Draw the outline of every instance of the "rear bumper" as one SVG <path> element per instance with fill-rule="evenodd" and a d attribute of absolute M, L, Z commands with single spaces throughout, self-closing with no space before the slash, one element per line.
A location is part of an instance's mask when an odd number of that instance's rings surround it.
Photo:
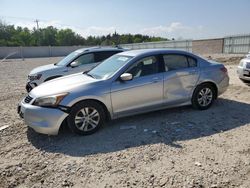
<path fill-rule="evenodd" d="M 229 76 L 227 76 L 219 83 L 218 88 L 218 96 L 224 93 L 227 89 L 229 85 Z"/>
<path fill-rule="evenodd" d="M 68 114 L 58 109 L 52 108 L 48 108 L 40 107 L 28 104 L 21 102 L 18 107 L 18 112 L 20 116 L 20 117 L 24 118 L 25 123 L 34 130 L 39 133 L 51 135 L 57 135 L 60 127 L 63 121 L 68 115 Z"/>

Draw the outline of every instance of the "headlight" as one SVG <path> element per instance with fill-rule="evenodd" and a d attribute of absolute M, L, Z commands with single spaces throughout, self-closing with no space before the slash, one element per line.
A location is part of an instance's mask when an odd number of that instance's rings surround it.
<path fill-rule="evenodd" d="M 243 66 L 244 61 L 242 59 L 239 64 L 240 67 L 244 67 Z"/>
<path fill-rule="evenodd" d="M 39 74 L 35 75 L 28 75 L 28 79 L 31 81 L 35 80 L 39 80 L 41 78 L 42 74 Z"/>
<path fill-rule="evenodd" d="M 53 95 L 49 96 L 37 98 L 34 102 L 33 105 L 47 107 L 55 107 L 61 102 L 64 97 L 68 95 L 68 93 L 65 93 L 61 94 Z"/>

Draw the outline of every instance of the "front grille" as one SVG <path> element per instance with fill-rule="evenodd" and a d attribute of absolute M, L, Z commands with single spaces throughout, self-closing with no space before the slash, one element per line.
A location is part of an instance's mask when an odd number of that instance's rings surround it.
<path fill-rule="evenodd" d="M 28 75 L 28 80 L 33 81 L 35 80 L 36 76 L 32 76 Z"/>
<path fill-rule="evenodd" d="M 29 96 L 25 97 L 24 102 L 26 103 L 30 103 L 33 98 L 28 95 Z"/>
<path fill-rule="evenodd" d="M 250 69 L 250 63 L 246 63 L 246 68 L 249 69 Z"/>

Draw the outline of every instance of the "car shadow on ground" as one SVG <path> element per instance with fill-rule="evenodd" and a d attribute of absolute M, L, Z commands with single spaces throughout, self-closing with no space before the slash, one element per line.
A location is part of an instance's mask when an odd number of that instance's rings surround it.
<path fill-rule="evenodd" d="M 241 80 L 243 84 L 248 85 L 246 86 L 250 86 L 250 81 L 242 80 Z"/>
<path fill-rule="evenodd" d="M 83 156 L 100 153 L 106 153 L 120 151 L 129 148 L 152 144 L 163 143 L 173 147 L 182 148 L 181 144 L 177 141 L 184 141 L 208 136 L 231 130 L 241 126 L 245 126 L 250 123 L 250 116 L 248 115 L 250 111 L 250 104 L 240 102 L 226 99 L 218 99 L 210 109 L 203 111 L 194 110 L 190 106 L 164 110 L 144 114 L 116 120 L 110 122 L 95 134 L 87 136 L 79 136 L 69 132 L 69 130 L 63 130 L 56 136 L 48 136 L 39 134 L 28 128 L 27 134 L 28 140 L 37 148 L 46 152 L 61 153 L 72 156 Z"/>

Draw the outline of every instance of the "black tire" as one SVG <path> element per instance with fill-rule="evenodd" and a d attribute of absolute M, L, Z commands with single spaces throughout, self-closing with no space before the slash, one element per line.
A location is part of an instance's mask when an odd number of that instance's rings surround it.
<path fill-rule="evenodd" d="M 208 83 L 203 83 L 205 84 L 198 85 L 194 91 L 191 101 L 192 103 L 192 105 L 195 109 L 204 110 L 208 109 L 213 103 L 216 98 L 216 90 L 213 85 Z M 206 91 L 206 89 L 208 89 L 207 91 L 211 91 L 212 96 L 212 98 L 211 95 L 207 96 L 208 97 L 203 100 L 202 101 L 202 97 L 201 93 L 202 91 Z M 208 104 L 206 104 L 207 101 Z M 202 102 L 203 104 L 203 105 L 201 104 Z M 200 100 L 201 102 L 198 101 Z M 211 100 L 209 99 L 211 98 Z M 206 102 L 204 102 L 205 100 Z"/>
<path fill-rule="evenodd" d="M 248 84 L 250 84 L 250 81 L 248 80 L 241 79 L 242 82 Z"/>
<path fill-rule="evenodd" d="M 69 115 L 67 119 L 67 123 L 69 127 L 72 132 L 81 135 L 89 135 L 94 133 L 104 124 L 105 120 L 105 112 L 103 108 L 98 102 L 92 101 L 82 101 L 73 106 Z M 94 111 L 95 109 L 99 116 L 99 118 L 96 117 L 96 116 L 92 118 L 90 116 Z M 96 122 L 98 121 L 97 125 L 93 129 L 93 124 L 94 120 Z M 83 129 L 88 128 L 92 127 L 92 129 L 88 130 L 84 130 L 80 129 L 83 125 Z M 87 108 L 89 112 L 85 113 Z M 76 121 L 79 121 L 77 124 Z M 84 111 L 84 113 L 81 112 Z M 83 114 L 82 115 L 82 116 L 79 115 Z M 81 119 L 81 120 L 79 119 L 80 117 Z M 87 116 L 88 113 L 88 118 Z M 98 119 L 93 119 L 96 118 Z"/>

